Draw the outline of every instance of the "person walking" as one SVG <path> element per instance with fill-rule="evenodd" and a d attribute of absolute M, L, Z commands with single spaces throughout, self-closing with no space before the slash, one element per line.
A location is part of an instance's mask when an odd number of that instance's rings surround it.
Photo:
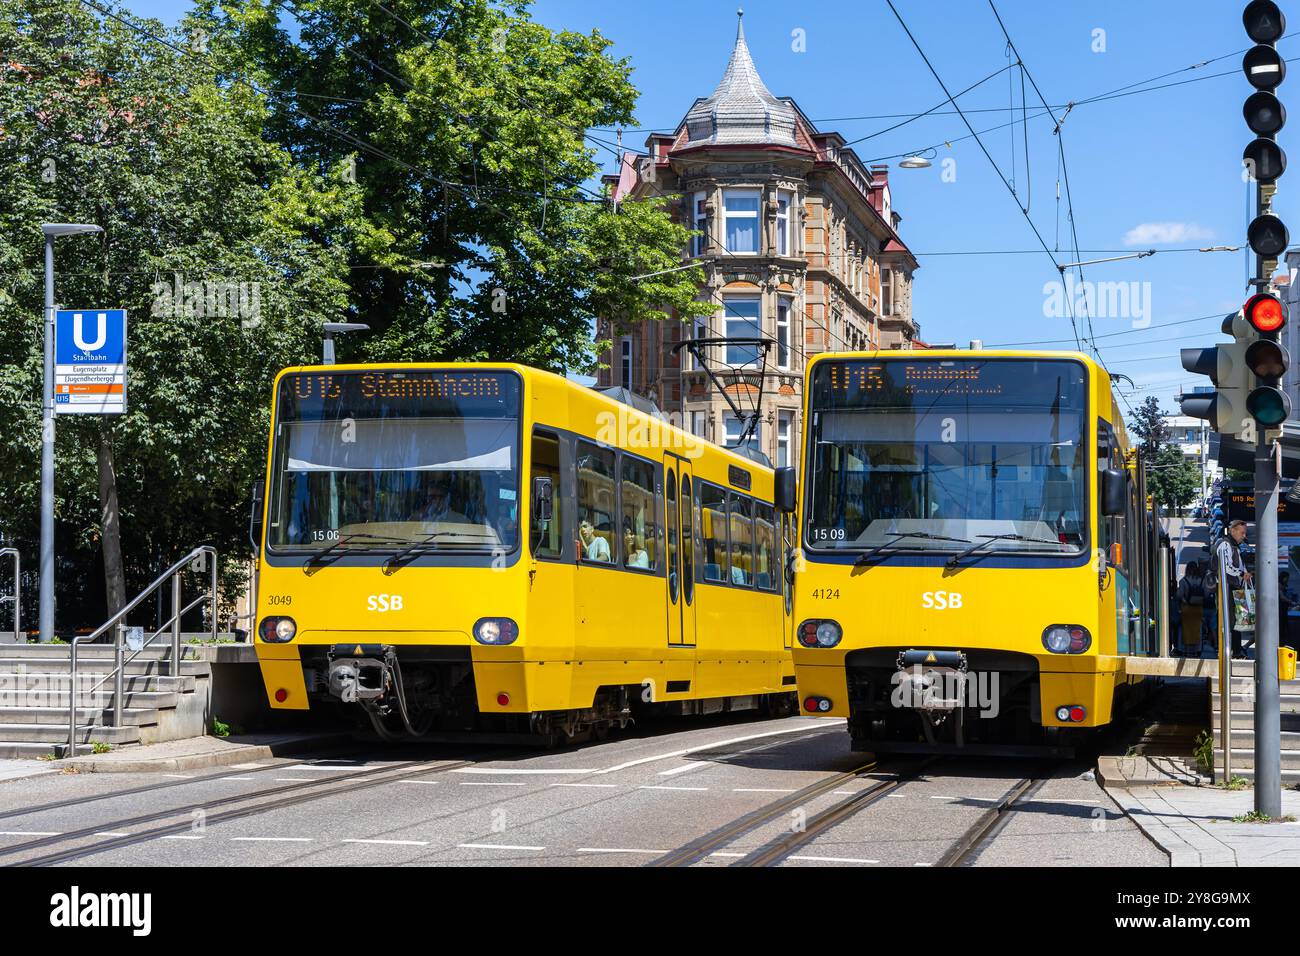
<path fill-rule="evenodd" d="M 1235 622 L 1233 599 L 1234 592 L 1251 586 L 1253 579 L 1251 574 L 1246 568 L 1240 553 L 1240 547 L 1245 541 L 1247 534 L 1247 521 L 1236 519 L 1229 523 L 1226 533 L 1216 547 L 1219 573 L 1226 576 L 1229 599 L 1227 608 L 1219 608 L 1219 613 L 1227 615 L 1228 626 Z M 1232 627 L 1231 632 L 1231 651 L 1234 658 L 1244 657 L 1241 641 L 1241 633 Z"/>
<path fill-rule="evenodd" d="M 1183 653 L 1190 656 L 1195 648 L 1199 652 L 1202 636 L 1202 622 L 1204 614 L 1204 577 L 1199 562 L 1191 560 L 1186 567 L 1185 572 L 1176 589 L 1176 596 L 1180 614 L 1180 634 Z"/>

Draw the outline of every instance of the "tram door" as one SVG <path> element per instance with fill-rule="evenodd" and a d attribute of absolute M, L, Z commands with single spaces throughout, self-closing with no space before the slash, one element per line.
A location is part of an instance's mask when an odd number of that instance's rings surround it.
<path fill-rule="evenodd" d="M 692 475 L 690 462 L 672 455 L 666 455 L 664 497 L 666 510 L 665 521 L 667 549 L 667 626 L 668 644 L 675 646 L 693 646 L 695 642 L 695 629 L 694 592 Z"/>
<path fill-rule="evenodd" d="M 783 640 L 785 649 L 792 649 L 794 623 L 793 622 L 793 585 L 785 572 L 795 552 L 795 518 L 793 514 L 781 512 L 782 541 L 779 553 L 780 566 L 776 570 L 782 583 L 783 609 Z"/>

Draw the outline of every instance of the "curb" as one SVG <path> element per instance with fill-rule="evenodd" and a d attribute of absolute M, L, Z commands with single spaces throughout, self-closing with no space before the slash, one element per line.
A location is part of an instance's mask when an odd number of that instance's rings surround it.
<path fill-rule="evenodd" d="M 1168 857 L 1170 867 L 1199 867 L 1203 865 L 1201 855 L 1163 823 L 1155 822 L 1151 810 L 1124 787 L 1112 789 L 1108 785 L 1105 790 L 1111 798 L 1123 811 L 1126 817 L 1134 823 L 1147 839 Z"/>
<path fill-rule="evenodd" d="M 353 740 L 351 733 L 330 733 L 279 738 L 262 744 L 232 744 L 212 751 L 164 757 L 116 758 L 107 760 L 111 755 L 100 757 L 79 757 L 58 762 L 58 769 L 68 769 L 85 773 L 141 773 L 192 770 L 240 763 L 315 750 Z"/>

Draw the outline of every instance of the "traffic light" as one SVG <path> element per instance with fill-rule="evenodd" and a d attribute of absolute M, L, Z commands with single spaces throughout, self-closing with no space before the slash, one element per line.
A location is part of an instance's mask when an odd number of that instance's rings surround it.
<path fill-rule="evenodd" d="M 1289 356 L 1286 349 L 1279 341 L 1279 334 L 1286 321 L 1285 307 L 1279 298 L 1271 294 L 1261 293 L 1252 297 L 1243 308 L 1243 315 L 1251 327 L 1259 334 L 1259 338 L 1246 348 L 1245 363 L 1257 381 L 1246 399 L 1246 409 L 1259 425 L 1266 428 L 1277 428 L 1290 416 L 1290 400 L 1281 387 L 1282 378 L 1289 365 Z"/>
<path fill-rule="evenodd" d="M 1286 154 L 1274 139 L 1286 123 L 1286 110 L 1274 92 L 1286 77 L 1286 62 L 1274 45 L 1285 34 L 1286 18 L 1273 0 L 1253 0 L 1242 14 L 1247 34 L 1257 44 L 1247 51 L 1243 59 L 1243 70 L 1247 79 L 1256 90 L 1244 103 L 1243 113 L 1247 126 L 1257 136 L 1243 152 L 1243 159 L 1252 179 L 1264 186 L 1272 186 L 1286 171 Z M 1289 245 L 1289 233 L 1284 223 L 1267 208 L 1272 193 L 1261 201 L 1259 213 L 1247 229 L 1248 245 L 1263 260 L 1264 276 L 1271 275 L 1277 260 Z"/>
<path fill-rule="evenodd" d="M 1217 388 L 1214 393 L 1184 395 L 1179 403 L 1184 415 L 1208 421 L 1214 430 L 1222 435 L 1237 436 L 1249 428 L 1246 402 L 1253 383 L 1247 360 L 1247 350 L 1256 337 L 1255 329 L 1246 320 L 1241 311 L 1225 317 L 1222 327 L 1223 333 L 1234 337 L 1234 342 L 1203 348 L 1185 348 L 1180 350 L 1181 363 L 1186 371 L 1208 376 Z"/>

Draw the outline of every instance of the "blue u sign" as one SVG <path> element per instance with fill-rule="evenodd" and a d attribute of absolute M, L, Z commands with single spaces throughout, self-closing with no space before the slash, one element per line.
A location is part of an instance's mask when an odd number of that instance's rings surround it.
<path fill-rule="evenodd" d="M 126 310 L 106 310 L 84 309 L 80 310 L 61 310 L 56 313 L 56 365 L 98 365 L 119 366 L 125 364 L 126 344 Z"/>

